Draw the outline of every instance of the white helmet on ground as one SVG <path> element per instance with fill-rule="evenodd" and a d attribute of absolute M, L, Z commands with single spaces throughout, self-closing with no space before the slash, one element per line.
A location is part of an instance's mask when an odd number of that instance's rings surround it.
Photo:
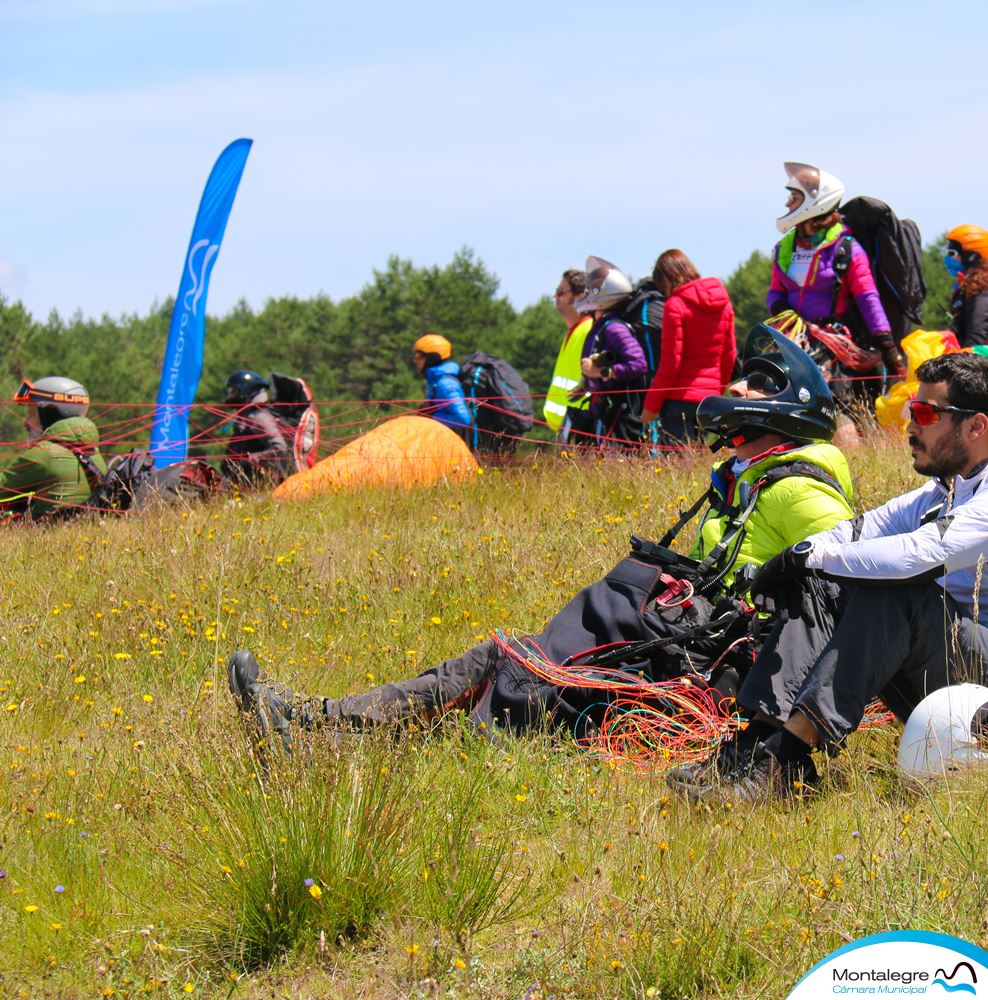
<path fill-rule="evenodd" d="M 579 312 L 591 312 L 610 308 L 629 296 L 633 290 L 631 281 L 617 266 L 602 258 L 589 256 L 586 263 L 587 292 L 573 303 L 575 309 Z"/>
<path fill-rule="evenodd" d="M 910 715 L 905 725 L 898 756 L 899 767 L 913 778 L 928 779 L 956 770 L 988 765 L 988 696 L 988 687 L 967 683 L 962 683 L 941 688 L 924 698 Z"/>
<path fill-rule="evenodd" d="M 846 189 L 842 182 L 833 175 L 812 165 L 795 162 L 785 162 L 784 167 L 788 177 L 787 189 L 802 194 L 802 201 L 787 214 L 777 219 L 776 224 L 780 232 L 784 233 L 800 223 L 829 213 L 838 207 Z"/>

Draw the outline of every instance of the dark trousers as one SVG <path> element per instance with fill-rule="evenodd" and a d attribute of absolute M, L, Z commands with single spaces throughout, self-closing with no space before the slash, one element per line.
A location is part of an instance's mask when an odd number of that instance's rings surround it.
<path fill-rule="evenodd" d="M 661 425 L 663 442 L 674 445 L 679 444 L 685 444 L 697 438 L 698 434 L 696 419 L 698 403 L 678 400 L 667 400 L 662 406 L 659 416 Z"/>
<path fill-rule="evenodd" d="M 741 705 L 785 722 L 796 708 L 813 722 L 826 744 L 838 743 L 859 726 L 869 700 L 877 695 L 903 720 L 927 694 L 953 681 L 966 680 L 982 683 L 988 657 L 988 628 L 962 616 L 954 600 L 934 583 L 909 583 L 898 586 L 868 587 L 826 579 L 810 579 L 803 582 L 815 621 L 811 626 L 803 616 L 776 625 L 770 633 L 737 697 Z"/>
<path fill-rule="evenodd" d="M 598 689 L 552 683 L 507 653 L 492 640 L 484 641 L 460 656 L 449 659 L 413 678 L 389 684 L 359 695 L 323 700 L 329 723 L 341 723 L 357 727 L 397 721 L 410 716 L 426 719 L 458 707 L 468 711 L 476 724 L 505 726 L 517 732 L 542 724 L 565 728 L 579 736 L 596 727 L 607 705 L 607 694 Z M 709 620 L 713 608 L 703 597 L 695 597 L 691 607 L 657 611 L 653 598 L 666 587 L 659 579 L 665 568 L 629 557 L 618 563 L 605 578 L 582 590 L 550 621 L 540 635 L 509 641 L 514 650 L 537 647 L 548 661 L 558 665 L 574 654 L 612 643 L 644 640 L 673 635 Z M 621 668 L 637 678 L 660 680 L 707 666 L 711 651 L 671 644 L 655 655 L 623 664 Z M 718 644 L 724 649 L 731 640 L 726 639 Z"/>

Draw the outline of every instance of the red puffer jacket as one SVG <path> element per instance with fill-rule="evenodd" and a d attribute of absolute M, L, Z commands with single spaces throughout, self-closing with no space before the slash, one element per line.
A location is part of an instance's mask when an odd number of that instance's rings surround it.
<path fill-rule="evenodd" d="M 666 299 L 662 326 L 660 363 L 644 401 L 644 410 L 658 413 L 666 400 L 697 402 L 712 394 L 720 394 L 729 382 L 736 357 L 736 344 L 734 334 L 734 314 L 727 291 L 721 281 L 713 277 L 703 277 L 679 286 Z"/>

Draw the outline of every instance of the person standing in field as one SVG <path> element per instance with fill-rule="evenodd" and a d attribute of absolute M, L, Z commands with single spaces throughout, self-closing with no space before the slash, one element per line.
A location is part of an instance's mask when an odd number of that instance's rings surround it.
<path fill-rule="evenodd" d="M 581 360 L 585 339 L 593 324 L 592 316 L 578 313 L 573 302 L 586 292 L 586 275 L 582 270 L 570 269 L 563 272 L 554 294 L 554 308 L 566 324 L 567 329 L 558 353 L 550 386 L 542 409 L 547 425 L 556 432 L 560 443 L 567 443 L 574 431 L 577 444 L 581 435 L 593 434 L 593 425 L 589 410 L 589 395 L 573 401 L 569 395 L 580 383 L 582 377 Z"/>
<path fill-rule="evenodd" d="M 950 305 L 952 320 L 950 327 L 962 348 L 970 348 L 988 344 L 988 231 L 978 226 L 964 224 L 953 228 L 947 235 L 947 247 L 944 259 L 945 267 L 955 280 Z"/>
<path fill-rule="evenodd" d="M 730 381 L 737 355 L 734 325 L 734 312 L 725 286 L 716 277 L 702 277 L 688 257 L 680 249 L 668 249 L 657 258 L 652 280 L 665 297 L 659 366 L 645 397 L 642 421 L 647 425 L 659 419 L 664 441 L 669 444 L 684 444 L 696 437 L 696 414 L 698 403 L 708 396 L 721 394 Z"/>
<path fill-rule="evenodd" d="M 582 384 L 572 391 L 571 398 L 579 400 L 585 391 L 590 393 L 590 414 L 593 420 L 597 443 L 603 448 L 642 444 L 643 434 L 641 419 L 642 393 L 648 368 L 644 351 L 630 327 L 618 317 L 617 310 L 633 292 L 632 283 L 625 273 L 607 260 L 592 256 L 587 259 L 587 291 L 573 303 L 578 312 L 593 315 L 593 324 L 585 339 L 581 360 Z"/>
<path fill-rule="evenodd" d="M 416 341 L 413 348 L 412 363 L 417 372 L 424 377 L 426 384 L 427 404 L 419 411 L 425 416 L 429 416 L 455 431 L 463 438 L 473 424 L 460 379 L 460 366 L 452 357 L 453 349 L 449 339 L 437 333 L 427 333 Z"/>

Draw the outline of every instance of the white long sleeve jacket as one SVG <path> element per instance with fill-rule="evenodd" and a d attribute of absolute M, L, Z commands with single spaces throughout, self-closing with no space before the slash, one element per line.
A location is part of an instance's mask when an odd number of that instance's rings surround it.
<path fill-rule="evenodd" d="M 901 581 L 943 570 L 937 580 L 955 600 L 966 617 L 975 618 L 976 594 L 979 623 L 988 625 L 988 589 L 984 585 L 988 564 L 988 461 L 975 469 L 968 478 L 955 477 L 952 487 L 938 478 L 853 519 L 841 522 L 832 529 L 809 536 L 813 546 L 806 563 L 809 568 L 821 570 L 833 576 L 853 579 Z"/>

